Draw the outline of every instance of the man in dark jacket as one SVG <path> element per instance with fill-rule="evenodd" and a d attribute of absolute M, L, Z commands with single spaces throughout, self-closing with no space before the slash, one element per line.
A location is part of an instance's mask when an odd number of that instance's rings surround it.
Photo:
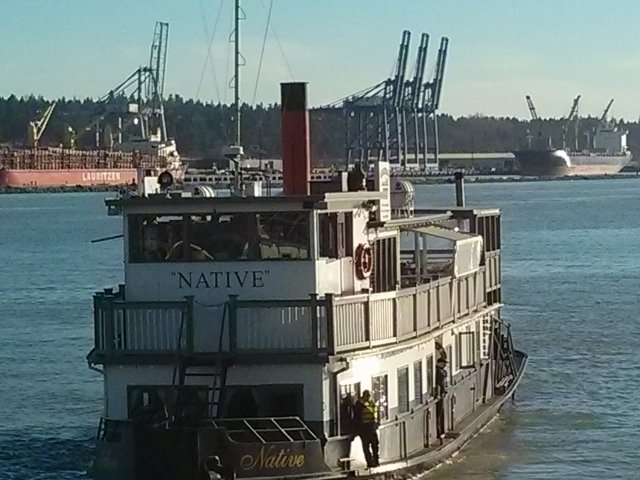
<path fill-rule="evenodd" d="M 435 382 L 436 390 L 436 396 L 437 400 L 436 405 L 436 418 L 437 434 L 440 439 L 444 438 L 445 430 L 444 405 L 444 399 L 448 385 L 447 384 L 447 380 L 446 359 L 442 358 L 439 358 L 436 364 L 436 384 Z"/>
<path fill-rule="evenodd" d="M 354 406 L 354 417 L 356 422 L 358 433 L 361 439 L 365 457 L 369 468 L 379 466 L 379 442 L 377 432 L 379 423 L 378 416 L 378 408 L 376 404 L 372 399 L 369 391 L 365 390 Z"/>

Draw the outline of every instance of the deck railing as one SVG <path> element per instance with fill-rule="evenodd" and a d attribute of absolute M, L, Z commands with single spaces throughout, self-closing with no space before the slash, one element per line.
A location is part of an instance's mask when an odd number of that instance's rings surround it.
<path fill-rule="evenodd" d="M 268 353 L 272 354 L 285 353 L 326 355 L 393 343 L 422 335 L 476 312 L 485 306 L 485 268 L 462 278 L 448 277 L 434 280 L 426 284 L 391 292 L 342 296 L 326 295 L 323 299 L 312 295 L 308 299 L 294 300 L 246 300 L 230 295 L 228 303 L 228 316 L 221 316 L 217 321 L 229 323 L 223 326 L 229 341 L 220 342 L 203 351 L 200 347 L 197 353 L 215 353 L 220 347 L 234 355 Z M 95 352 L 101 354 L 193 353 L 194 337 L 202 336 L 205 332 L 194 331 L 193 310 L 193 296 L 177 302 L 132 302 L 106 292 L 95 295 Z"/>
<path fill-rule="evenodd" d="M 139 302 L 125 301 L 119 293 L 113 294 L 109 290 L 94 295 L 94 321 L 95 351 L 106 354 L 131 354 L 193 352 L 193 297 L 186 297 L 184 301 L 172 302 Z"/>

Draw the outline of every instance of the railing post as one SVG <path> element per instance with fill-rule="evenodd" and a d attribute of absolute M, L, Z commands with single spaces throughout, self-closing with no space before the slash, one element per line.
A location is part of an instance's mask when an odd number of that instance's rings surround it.
<path fill-rule="evenodd" d="M 318 320 L 318 311 L 317 313 L 318 303 L 317 294 L 313 293 L 309 294 L 310 298 L 311 318 L 311 347 L 314 353 L 317 353 L 319 349 L 319 343 Z"/>
<path fill-rule="evenodd" d="M 398 305 L 399 305 L 399 300 L 396 292 L 396 296 L 393 297 L 392 302 L 392 335 L 396 340 L 396 344 L 398 341 L 398 316 L 399 318 L 398 311 L 401 315 L 401 310 Z"/>
<path fill-rule="evenodd" d="M 97 352 L 103 350 L 104 340 L 105 340 L 102 336 L 104 321 L 101 321 L 101 310 L 102 306 L 101 302 L 102 292 L 96 292 L 93 297 L 94 319 L 94 346 Z"/>
<path fill-rule="evenodd" d="M 186 348 L 187 353 L 192 354 L 194 350 L 194 295 L 189 295 L 185 297 L 185 312 L 186 320 L 185 324 Z M 179 344 L 177 348 L 182 348 Z"/>
<path fill-rule="evenodd" d="M 105 355 L 110 356 L 114 349 L 115 336 L 114 321 L 115 321 L 114 314 L 113 297 L 110 293 L 112 289 L 105 289 L 105 293 L 101 301 L 103 307 L 105 326 Z"/>
<path fill-rule="evenodd" d="M 229 295 L 228 306 L 229 304 L 229 347 L 231 353 L 235 353 L 237 346 L 237 301 L 238 295 Z"/>
<path fill-rule="evenodd" d="M 372 342 L 371 335 L 371 298 L 370 293 L 368 293 L 365 302 L 364 314 L 365 314 L 364 324 L 365 332 L 364 331 L 365 337 L 365 341 L 369 342 L 370 347 Z"/>
<path fill-rule="evenodd" d="M 334 294 L 329 293 L 325 295 L 325 306 L 327 326 L 327 347 L 330 354 L 336 354 L 335 329 L 334 306 Z"/>
<path fill-rule="evenodd" d="M 437 320 L 438 327 L 439 329 L 442 325 L 442 318 L 441 301 L 440 296 L 441 298 L 440 291 L 441 285 L 439 280 L 438 279 L 438 283 L 435 288 L 436 300 L 436 308 Z"/>
<path fill-rule="evenodd" d="M 418 312 L 419 308 L 418 295 L 418 287 L 414 287 L 413 300 L 413 331 L 417 336 L 418 326 Z"/>

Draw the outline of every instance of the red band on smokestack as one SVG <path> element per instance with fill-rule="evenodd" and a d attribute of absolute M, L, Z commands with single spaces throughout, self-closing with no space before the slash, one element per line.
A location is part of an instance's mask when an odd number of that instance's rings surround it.
<path fill-rule="evenodd" d="M 310 176 L 311 172 L 310 149 L 309 120 L 307 105 L 306 83 L 281 83 L 282 118 L 281 122 L 282 142 L 283 178 L 283 190 L 285 195 L 310 195 Z"/>

